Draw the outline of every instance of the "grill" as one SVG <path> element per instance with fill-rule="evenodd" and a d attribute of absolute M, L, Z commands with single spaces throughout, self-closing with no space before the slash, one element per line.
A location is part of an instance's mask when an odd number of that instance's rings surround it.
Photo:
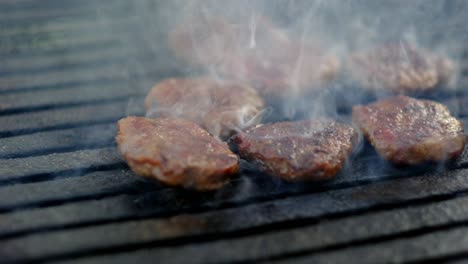
<path fill-rule="evenodd" d="M 152 263 L 158 261 L 165 263 L 248 263 L 252 262 L 357 263 L 395 262 L 401 263 L 466 261 L 468 256 L 468 151 L 448 168 L 400 169 L 383 164 L 372 150 L 364 150 L 335 181 L 321 184 L 287 184 L 276 181 L 245 165 L 240 177 L 216 193 L 196 193 L 169 188 L 135 177 L 122 161 L 114 145 L 115 121 L 130 114 L 143 115 L 142 100 L 149 87 L 160 79 L 181 74 L 176 63 L 160 65 L 157 61 L 171 61 L 169 51 L 148 44 L 148 39 L 164 39 L 159 31 L 147 25 L 165 22 L 165 13 L 149 1 L 44 0 L 2 0 L 0 6 L 0 262 Z M 463 92 L 466 75 L 462 75 L 457 92 L 443 95 L 441 100 L 457 113 L 464 123 L 468 124 L 468 98 Z M 454 13 L 463 2 L 452 1 L 447 11 Z M 462 30 L 463 23 L 449 21 L 455 30 Z"/>

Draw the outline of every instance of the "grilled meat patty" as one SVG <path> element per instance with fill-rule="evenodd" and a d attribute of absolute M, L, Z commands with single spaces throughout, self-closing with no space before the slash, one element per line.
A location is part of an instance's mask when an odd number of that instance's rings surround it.
<path fill-rule="evenodd" d="M 357 134 L 351 126 L 330 120 L 317 120 L 310 121 L 283 122 L 265 125 L 261 125 L 251 128 L 232 137 L 231 141 L 237 145 L 240 156 L 258 165 L 268 173 L 289 181 L 302 180 L 324 180 L 333 178 L 342 167 L 345 161 L 352 150 L 353 145 L 357 138 Z"/>
<path fill-rule="evenodd" d="M 397 96 L 384 99 L 365 106 L 354 106 L 352 115 L 353 120 L 376 150 L 384 159 L 399 165 L 414 165 L 425 162 L 435 162 L 448 160 L 458 157 L 463 151 L 466 140 L 462 123 L 451 115 L 445 105 L 429 100 L 420 100 L 404 96 Z"/>
<path fill-rule="evenodd" d="M 277 27 L 270 21 L 263 17 L 259 17 L 256 22 L 256 27 L 255 36 L 247 34 L 239 39 L 245 39 L 242 45 L 252 44 L 250 48 L 239 49 L 239 53 L 229 57 L 221 67 L 220 71 L 226 76 L 233 78 L 243 80 L 252 83 L 259 91 L 262 96 L 274 98 L 295 97 L 301 96 L 321 87 L 326 83 L 335 78 L 339 69 L 340 65 L 338 58 L 324 50 L 318 43 L 314 43 L 293 38 Z M 246 26 L 243 32 L 250 33 Z"/>
<path fill-rule="evenodd" d="M 249 86 L 239 82 L 215 80 L 207 78 L 177 79 L 172 78 L 162 81 L 153 88 L 145 99 L 145 104 L 148 117 L 178 117 L 190 120 L 200 125 L 206 129 L 215 137 L 226 138 L 233 134 L 234 131 L 239 130 L 248 126 L 257 124 L 259 120 L 259 113 L 264 107 L 264 102 L 262 98 L 258 96 L 255 90 Z"/>
<path fill-rule="evenodd" d="M 130 167 L 136 173 L 145 177 L 158 180 L 170 186 L 181 186 L 189 189 L 204 190 L 212 190 L 220 188 L 228 182 L 229 178 L 237 173 L 239 169 L 239 162 L 237 156 L 231 152 L 226 143 L 221 142 L 212 137 L 203 129 L 193 122 L 181 119 L 150 119 L 142 117 L 128 117 L 118 121 L 118 133 L 116 139 L 119 150 Z"/>
<path fill-rule="evenodd" d="M 170 35 L 170 45 L 175 55 L 190 64 L 213 69 L 225 77 L 252 83 L 262 96 L 277 98 L 294 95 L 299 96 L 322 85 L 335 77 L 339 69 L 340 64 L 338 59 L 318 45 L 309 42 L 291 38 L 287 33 L 277 27 L 266 17 L 258 16 L 254 22 L 256 28 L 252 30 L 252 21 L 243 21 L 239 23 L 232 23 L 220 17 L 213 17 L 209 18 L 203 17 L 185 21 L 175 28 Z"/>
<path fill-rule="evenodd" d="M 398 94 L 410 94 L 430 91 L 441 85 L 446 85 L 452 78 L 455 72 L 455 66 L 453 62 L 447 58 L 432 53 L 428 51 L 406 43 L 389 44 L 367 51 L 353 54 L 350 59 L 349 63 L 350 65 L 349 69 L 353 78 L 360 82 L 362 86 L 369 89 L 385 91 Z"/>

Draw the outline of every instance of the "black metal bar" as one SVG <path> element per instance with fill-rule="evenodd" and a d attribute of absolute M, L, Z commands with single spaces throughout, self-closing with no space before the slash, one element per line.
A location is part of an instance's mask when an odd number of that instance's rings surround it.
<path fill-rule="evenodd" d="M 53 131 L 43 132 L 1 139 L 0 157 L 1 159 L 10 158 L 22 158 L 32 156 L 42 155 L 60 152 L 68 152 L 98 146 L 98 147 L 109 146 L 113 144 L 117 129 L 115 122 L 105 124 L 88 126 L 76 128 Z"/>
<path fill-rule="evenodd" d="M 104 166 L 111 166 L 115 164 L 120 164 L 122 161 L 119 155 L 112 146 L 111 148 L 97 149 L 93 149 L 74 152 L 61 153 L 17 159 L 10 159 L 0 160 L 0 182 L 4 184 L 10 182 L 22 181 L 23 180 L 35 178 L 53 178 L 60 175 L 63 172 L 68 172 L 77 173 L 83 170 L 87 170 Z"/>
<path fill-rule="evenodd" d="M 96 199 L 111 196 L 126 194 L 132 194 L 154 191 L 163 187 L 155 181 L 145 181 L 142 177 L 137 177 L 130 171 L 126 169 L 102 171 L 93 172 L 77 177 L 64 178 L 48 181 L 14 185 L 0 188 L 0 211 L 14 210 L 38 207 L 50 206 L 72 202 Z"/>
<path fill-rule="evenodd" d="M 98 87 L 90 84 L 78 87 L 65 88 L 57 90 L 42 90 L 25 92 L 20 94 L 0 94 L 0 115 L 7 115 L 12 113 L 33 112 L 61 106 L 71 106 L 81 104 L 90 104 L 103 102 L 139 96 L 144 96 L 146 91 L 152 87 L 149 82 L 139 84 L 142 86 L 132 87 L 124 82 L 120 84 L 105 84 Z"/>
<path fill-rule="evenodd" d="M 388 210 L 389 204 L 404 203 L 407 208 L 411 200 L 420 200 L 424 198 L 430 203 L 437 202 L 436 197 L 444 194 L 453 197 L 460 191 L 467 192 L 467 182 L 466 171 L 460 171 L 456 174 L 448 176 L 437 175 L 408 178 L 320 193 L 286 198 L 272 202 L 260 203 L 230 211 L 226 215 L 225 211 L 215 211 L 208 215 L 190 216 L 184 215 L 163 219 L 117 223 L 67 230 L 61 230 L 18 238 L 3 241 L 2 254 L 11 260 L 50 258 L 60 256 L 82 256 L 88 252 L 102 248 L 125 246 L 133 249 L 130 244 L 156 243 L 152 246 L 174 246 L 203 241 L 206 232 L 218 234 L 215 238 L 207 236 L 210 240 L 220 240 L 225 232 L 229 238 L 230 230 L 236 230 L 245 225 L 261 226 L 281 221 L 298 221 L 305 218 L 314 223 L 330 214 L 343 214 L 348 211 L 348 215 L 353 215 L 359 211 L 377 210 L 381 206 Z M 329 237 L 306 237 L 315 241 L 316 245 L 321 243 L 334 243 L 331 238 L 338 239 L 342 233 L 342 239 L 346 239 L 346 235 L 350 235 L 349 239 L 357 234 L 372 234 L 376 232 L 399 232 L 395 229 L 410 229 L 420 226 L 416 220 L 408 222 L 408 217 L 426 215 L 417 210 L 402 209 L 400 214 L 390 214 L 396 222 L 390 221 L 387 226 L 374 222 L 368 222 L 368 227 L 362 224 L 362 230 L 349 230 L 344 233 L 354 221 L 366 221 L 367 217 L 352 219 L 339 230 L 327 229 L 327 224 L 323 225 L 325 229 L 324 234 L 328 233 Z M 441 206 L 431 204 L 431 210 L 439 212 L 446 208 L 457 212 L 454 216 L 435 213 L 430 215 L 431 219 L 420 219 L 419 223 L 429 225 L 443 225 L 458 220 L 465 221 L 468 214 L 463 202 L 467 198 L 463 198 Z M 187 252 L 181 258 L 200 255 L 206 257 L 214 251 L 209 250 L 213 244 L 202 244 L 176 248 L 168 252 Z M 230 252 L 242 256 L 241 252 L 255 245 L 248 243 L 244 245 L 245 239 L 239 239 L 238 246 L 232 245 L 236 250 Z M 160 194 L 158 201 L 151 201 L 154 210 L 169 202 Z M 142 204 L 126 204 L 127 210 L 133 207 L 134 212 L 142 210 Z M 193 239 L 180 239 L 174 242 L 169 241 L 181 236 L 203 235 Z M 228 254 L 228 243 L 220 242 L 223 254 Z M 374 217 L 385 220 L 389 213 L 381 213 Z M 281 226 L 277 223 L 274 228 L 265 230 L 279 231 Z M 27 252 L 20 252 L 13 249 L 28 248 Z M 240 233 L 240 236 L 248 236 L 250 232 Z M 165 250 L 153 252 L 155 256 Z M 274 248 L 270 248 L 267 252 L 274 253 Z M 297 242 L 293 245 L 309 245 Z M 332 227 L 337 228 L 336 224 L 331 223 Z M 288 248 L 280 242 L 281 247 Z M 51 243 L 42 243 L 47 240 Z M 58 240 L 61 246 L 57 247 Z M 256 248 L 251 248 L 253 253 Z M 118 203 L 117 206 L 126 203 Z M 444 185 L 440 186 L 442 180 Z"/>
<path fill-rule="evenodd" d="M 287 230 L 277 229 L 258 234 L 244 231 L 247 235 L 242 237 L 226 240 L 222 239 L 212 242 L 195 241 L 189 245 L 176 247 L 167 242 L 167 247 L 156 248 L 156 244 L 149 248 L 136 250 L 128 244 L 126 249 L 132 251 L 123 253 L 117 248 L 110 250 L 103 256 L 96 256 L 79 260 L 79 263 L 100 263 L 104 262 L 121 263 L 151 263 L 151 260 L 157 259 L 169 263 L 257 263 L 279 261 L 294 262 L 301 257 L 316 264 L 313 254 L 325 260 L 328 255 L 340 256 L 344 249 L 347 254 L 341 259 L 350 258 L 346 261 L 333 261 L 324 263 L 361 263 L 359 258 L 355 258 L 353 251 L 360 251 L 362 246 L 376 245 L 381 251 L 385 251 L 391 242 L 416 237 L 417 240 L 429 233 L 437 232 L 441 235 L 444 231 L 463 230 L 468 221 L 467 209 L 461 209 L 466 201 L 466 197 L 457 199 L 410 208 L 395 209 L 384 211 L 370 212 L 363 215 L 351 215 L 343 218 L 327 220 L 304 227 L 293 227 Z M 419 261 L 431 258 L 430 253 L 418 257 Z M 381 260 L 390 261 L 394 256 L 382 256 Z M 418 245 L 431 252 L 431 245 Z M 453 216 L 446 214 L 449 210 L 457 211 Z M 379 263 L 374 258 L 372 262 L 366 259 L 365 263 Z"/>
<path fill-rule="evenodd" d="M 18 37 L 23 36 L 28 38 L 32 38 L 44 35 L 67 34 L 71 37 L 79 38 L 81 34 L 95 32 L 97 30 L 101 30 L 105 28 L 112 29 L 116 29 L 120 26 L 126 27 L 132 25 L 138 21 L 136 16 L 117 17 L 105 16 L 104 18 L 98 17 L 94 20 L 85 17 L 71 20 L 61 20 L 57 21 L 53 20 L 49 22 L 42 24 L 8 25 L 8 26 L 0 24 L 0 37 L 4 38 L 9 37 Z"/>
<path fill-rule="evenodd" d="M 135 102 L 141 102 L 142 98 L 133 98 L 129 97 L 122 100 L 118 100 L 114 102 L 83 106 L 72 107 L 63 109 L 57 109 L 10 115 L 6 116 L 0 116 L 0 123 L 3 125 L 0 128 L 0 136 L 5 137 L 25 134 L 37 132 L 63 129 L 109 122 L 116 121 L 121 118 L 128 115 L 142 115 L 142 105 Z"/>
<path fill-rule="evenodd" d="M 454 254 L 466 253 L 468 230 L 466 227 L 462 227 L 449 230 L 443 230 L 426 234 L 420 236 L 403 238 L 384 243 L 372 244 L 357 248 L 344 249 L 337 252 L 326 253 L 294 260 L 286 261 L 283 263 L 375 263 L 383 260 L 401 263 L 404 262 L 418 262 L 431 263 L 431 259 L 437 259 L 437 257 Z"/>
<path fill-rule="evenodd" d="M 144 57 L 154 57 L 154 54 L 145 54 L 145 56 L 139 55 L 122 47 L 109 46 L 106 48 L 97 48 L 92 51 L 79 52 L 75 54 L 71 53 L 49 56 L 34 56 L 27 58 L 11 60 L 5 59 L 0 67 L 0 76 L 26 75 L 31 74 L 44 73 L 58 71 L 82 69 L 88 67 L 96 67 L 109 66 L 113 64 L 118 64 L 132 59 L 137 60 Z"/>
<path fill-rule="evenodd" d="M 54 226 L 61 228 L 66 226 L 81 225 L 88 223 L 94 223 L 120 221 L 145 217 L 176 215 L 182 212 L 199 212 L 225 208 L 235 208 L 270 200 L 270 204 L 279 203 L 295 197 L 315 192 L 322 192 L 332 189 L 345 189 L 339 192 L 351 194 L 358 192 L 362 192 L 364 199 L 358 203 L 353 200 L 348 206 L 358 206 L 361 202 L 374 205 L 387 202 L 421 198 L 434 195 L 449 194 L 465 190 L 468 181 L 464 175 L 466 171 L 462 170 L 448 173 L 444 176 L 437 172 L 423 177 L 397 178 L 393 176 L 375 175 L 371 178 L 367 172 L 360 176 L 345 176 L 325 185 L 318 185 L 314 184 L 304 185 L 284 184 L 282 186 L 264 177 L 242 177 L 232 183 L 232 187 L 214 194 L 193 194 L 169 189 L 161 192 L 149 193 L 138 196 L 124 196 L 109 198 L 94 202 L 85 202 L 4 215 L 0 218 L 6 221 L 0 227 L 0 233 L 4 235 L 22 230 L 49 229 Z M 330 194 L 325 193 L 321 194 L 311 194 L 304 199 L 313 199 L 310 201 L 317 201 Z M 320 210 L 338 210 L 339 207 L 327 206 L 326 208 L 316 207 Z M 346 202 L 351 196 L 337 196 L 332 196 Z M 94 211 L 99 211 L 101 206 L 108 208 L 105 214 L 100 214 Z M 387 189 L 393 191 L 387 195 L 380 195 Z M 47 215 L 53 215 L 57 218 L 47 219 Z M 82 212 L 77 217 L 75 210 Z M 21 221 L 16 217 L 27 217 Z M 44 217 L 48 220 L 36 220 Z"/>
<path fill-rule="evenodd" d="M 128 1 L 117 1 L 101 2 L 85 1 L 79 3 L 75 1 L 70 1 L 67 3 L 63 3 L 59 8 L 51 8 L 46 5 L 48 4 L 38 4 L 38 7 L 31 7 L 27 9 L 23 7 L 15 8 L 17 10 L 11 10 L 14 8 L 8 8 L 4 5 L 2 10 L 0 20 L 0 25 L 19 25 L 41 23 L 56 19 L 69 19 L 67 20 L 78 18 L 82 19 L 86 18 L 90 19 L 105 16 L 124 16 L 132 13 L 134 4 Z M 2 6 L 0 2 L 0 7 Z"/>

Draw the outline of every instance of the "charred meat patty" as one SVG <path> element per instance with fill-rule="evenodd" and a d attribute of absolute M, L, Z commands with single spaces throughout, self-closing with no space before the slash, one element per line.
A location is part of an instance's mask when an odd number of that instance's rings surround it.
<path fill-rule="evenodd" d="M 339 69 L 340 64 L 338 58 L 325 50 L 320 45 L 289 36 L 285 31 L 275 26 L 267 17 L 258 16 L 253 20 L 242 21 L 235 23 L 231 22 L 226 19 L 218 17 L 197 17 L 184 21 L 170 33 L 170 45 L 175 55 L 191 65 L 196 65 L 215 70 L 224 77 L 245 81 L 254 85 L 261 95 L 276 98 L 294 95 L 299 96 L 322 85 L 335 77 Z"/>
<path fill-rule="evenodd" d="M 209 131 L 213 136 L 221 138 L 227 138 L 235 132 L 248 126 L 257 124 L 259 120 L 259 113 L 264 107 L 264 102 L 262 98 L 258 96 L 255 90 L 246 84 L 232 81 L 224 81 L 205 78 L 200 78 L 174 79 L 165 80 L 156 85 L 146 97 L 145 102 L 148 117 L 178 117 L 190 120 L 200 125 Z"/>
<path fill-rule="evenodd" d="M 400 43 L 398 44 L 389 44 L 367 51 L 356 53 L 352 55 L 349 62 L 350 66 L 349 69 L 353 78 L 360 82 L 365 88 L 399 94 L 411 94 L 429 91 L 448 83 L 455 73 L 455 64 L 449 59 L 435 54 L 423 49 L 407 43 Z"/>
<path fill-rule="evenodd" d="M 136 173 L 145 177 L 158 180 L 170 186 L 181 186 L 189 189 L 204 190 L 212 190 L 220 188 L 228 182 L 229 178 L 237 173 L 239 169 L 239 162 L 237 156 L 231 152 L 226 143 L 221 142 L 214 138 L 198 125 L 188 120 L 170 118 L 152 119 L 141 117 L 128 117 L 118 121 L 118 133 L 116 139 L 119 150 L 130 167 Z"/>
<path fill-rule="evenodd" d="M 232 137 L 231 141 L 237 145 L 240 156 L 258 165 L 268 173 L 289 181 L 302 180 L 325 180 L 333 178 L 342 167 L 349 154 L 351 153 L 353 145 L 357 138 L 357 134 L 351 126 L 330 120 L 317 120 L 315 121 L 307 121 L 285 122 L 263 125 L 251 128 Z"/>
<path fill-rule="evenodd" d="M 420 100 L 404 96 L 396 96 L 381 100 L 365 106 L 354 106 L 352 116 L 353 120 L 376 150 L 384 159 L 399 165 L 414 165 L 426 162 L 437 162 L 457 158 L 463 151 L 466 140 L 462 123 L 451 115 L 445 105 L 429 100 Z"/>

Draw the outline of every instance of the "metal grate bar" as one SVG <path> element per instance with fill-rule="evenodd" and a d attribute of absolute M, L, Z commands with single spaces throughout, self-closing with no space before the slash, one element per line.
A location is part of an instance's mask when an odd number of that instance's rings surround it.
<path fill-rule="evenodd" d="M 123 83 L 119 85 L 113 84 L 106 84 L 97 86 L 93 85 L 86 85 L 78 87 L 66 88 L 55 90 L 46 90 L 30 91 L 19 94 L 0 94 L 0 115 L 3 115 L 20 112 L 26 112 L 44 110 L 60 106 L 73 106 L 79 104 L 91 104 L 94 102 L 103 102 L 145 95 L 145 91 L 152 87 L 148 81 L 145 85 L 142 83 L 135 87 L 131 87 Z"/>
<path fill-rule="evenodd" d="M 0 220 L 4 220 L 0 226 L 0 236 L 27 230 L 50 229 L 54 227 L 62 228 L 66 226 L 81 225 L 89 223 L 105 222 L 146 217 L 173 215 L 181 212 L 196 211 L 208 211 L 224 208 L 236 208 L 265 201 L 269 207 L 286 203 L 285 210 L 290 210 L 290 214 L 284 214 L 279 211 L 278 217 L 286 217 L 294 219 L 304 213 L 322 212 L 332 210 L 359 208 L 359 206 L 373 206 L 384 203 L 397 202 L 465 191 L 468 186 L 468 181 L 465 170 L 458 170 L 442 175 L 435 173 L 423 177 L 397 178 L 390 176 L 377 178 L 366 175 L 352 179 L 344 177 L 337 181 L 324 186 L 308 185 L 293 186 L 289 185 L 280 188 L 267 178 L 259 177 L 248 178 L 242 177 L 223 193 L 219 193 L 213 198 L 213 194 L 195 195 L 170 189 L 140 195 L 127 195 L 108 198 L 93 202 L 70 203 L 60 206 L 3 214 Z M 341 199 L 347 195 L 354 196 L 360 192 L 364 198 L 351 201 Z M 305 210 L 299 206 L 292 206 L 292 203 L 307 205 L 317 208 Z M 322 202 L 316 203 L 322 199 L 332 199 L 333 203 L 329 204 Z M 101 214 L 102 208 L 106 208 L 106 214 Z M 322 192 L 330 189 L 338 189 L 334 191 Z M 271 221 L 277 221 L 273 218 L 268 217 Z M 382 196 L 381 192 L 389 195 Z M 260 216 L 253 214 L 254 218 Z M 55 218 L 46 217 L 48 215 Z"/>
<path fill-rule="evenodd" d="M 128 67 L 123 67 L 119 65 L 112 65 L 109 67 L 102 67 L 98 68 L 84 69 L 77 71 L 67 71 L 65 75 L 63 71 L 58 71 L 46 73 L 32 74 L 28 75 L 28 79 L 23 76 L 8 76 L 0 77 L 0 91 L 19 89 L 26 87 L 38 87 L 63 85 L 67 83 L 80 82 L 84 83 L 105 77 L 108 79 L 115 78 L 121 79 L 136 75 L 136 73 L 140 73 L 141 76 L 149 73 L 153 73 L 155 70 L 145 66 L 143 61 L 140 69 L 132 69 Z"/>
<path fill-rule="evenodd" d="M 111 61 L 116 63 L 126 58 L 134 58 L 138 59 L 141 55 L 140 52 L 133 49 L 125 49 L 119 41 L 109 45 L 104 45 L 101 47 L 93 47 L 88 50 L 84 50 L 72 53 L 73 52 L 66 52 L 55 54 L 50 54 L 44 55 L 40 54 L 21 57 L 14 57 L 2 59 L 2 65 L 0 65 L 0 76 L 9 75 L 21 75 L 44 72 L 78 68 L 82 67 L 102 64 L 107 66 Z M 155 56 L 150 54 L 144 54 L 147 56 Z"/>
<path fill-rule="evenodd" d="M 17 158 L 40 155 L 53 153 L 54 152 L 64 152 L 76 150 L 83 148 L 100 147 L 112 145 L 117 130 L 115 122 L 111 122 L 107 124 L 87 126 L 83 127 L 53 131 L 43 132 L 1 139 L 0 158 Z"/>
<path fill-rule="evenodd" d="M 1 253 L 11 260 L 45 258 L 49 258 L 55 255 L 69 255 L 75 250 L 80 256 L 92 249 L 96 250 L 102 247 L 121 246 L 136 243 L 155 243 L 159 241 L 158 245 L 173 245 L 169 240 L 179 236 L 200 235 L 199 231 L 211 233 L 221 231 L 229 236 L 229 226 L 221 225 L 222 230 L 216 230 L 218 220 L 220 225 L 226 219 L 236 228 L 245 224 L 250 224 L 256 226 L 263 226 L 269 223 L 277 223 L 272 230 L 279 230 L 278 217 L 287 221 L 295 218 L 294 222 L 306 218 L 315 223 L 326 215 L 347 212 L 354 215 L 357 210 L 365 211 L 379 205 L 404 203 L 408 207 L 408 200 L 425 198 L 434 202 L 437 195 L 449 194 L 452 198 L 455 192 L 467 191 L 467 180 L 465 171 L 460 171 L 454 175 L 444 176 L 439 175 L 409 178 L 338 190 L 323 193 L 286 198 L 275 202 L 260 203 L 247 207 L 238 208 L 234 214 L 223 215 L 223 211 L 215 211 L 209 215 L 201 216 L 188 221 L 189 216 L 183 215 L 165 219 L 118 223 L 67 230 L 62 230 L 17 238 L 4 240 Z M 445 221 L 454 222 L 452 218 L 441 215 L 442 219 L 433 219 L 435 225 Z M 29 248 L 20 256 L 11 253 L 13 248 Z M 159 208 L 169 201 L 152 201 L 152 208 Z M 454 210 L 463 206 L 462 200 L 456 200 Z M 190 243 L 194 240 L 180 240 L 176 245 Z M 463 219 L 468 215 L 465 209 L 458 216 Z M 141 209 L 141 204 L 129 206 L 134 209 Z M 388 228 L 397 228 L 400 224 L 396 223 Z M 439 189 L 438 183 L 444 181 L 444 186 Z M 247 235 L 254 231 L 249 231 L 240 235 Z M 185 251 L 184 247 L 175 250 Z M 207 253 L 213 251 L 207 250 L 201 250 Z M 55 247 L 60 242 L 61 248 Z M 218 235 L 215 240 L 222 239 Z M 126 204 L 121 202 L 114 205 Z M 81 239 L 72 239 L 77 236 Z M 404 217 L 398 219 L 405 221 Z M 165 196 L 159 195 L 159 199 Z M 77 213 L 74 217 L 80 217 Z M 44 240 L 51 243 L 43 243 Z M 338 229 L 336 235 L 340 234 Z M 411 229 L 411 226 L 405 228 Z"/>
<path fill-rule="evenodd" d="M 79 33 L 93 32 L 97 29 L 107 28 L 118 29 L 119 26 L 126 26 L 133 25 L 139 21 L 137 16 L 126 16 L 124 17 L 98 17 L 94 20 L 87 18 L 78 18 L 73 20 L 61 21 L 57 22 L 53 20 L 44 24 L 38 24 L 14 25 L 3 28 L 0 23 L 0 37 L 10 37 L 21 36 L 32 37 L 45 35 L 54 35 L 57 33 L 63 34 L 64 33 L 75 33 L 70 35 L 70 37 L 79 37 Z"/>
<path fill-rule="evenodd" d="M 77 173 L 81 170 L 88 170 L 93 168 L 106 167 L 110 167 L 117 164 L 121 164 L 121 160 L 120 156 L 115 150 L 115 148 L 110 148 L 85 150 L 77 152 L 72 152 L 52 154 L 41 156 L 31 157 L 19 159 L 6 159 L 0 160 L 0 183 L 4 183 L 28 180 L 36 178 L 52 178 L 62 173 L 68 172 Z"/>
<path fill-rule="evenodd" d="M 147 181 L 135 176 L 132 172 L 126 169 L 121 170 L 99 171 L 86 174 L 78 177 L 62 178 L 50 181 L 21 184 L 0 188 L 0 211 L 13 210 L 17 210 L 20 208 L 27 208 L 41 206 L 48 206 L 76 201 L 88 200 L 93 199 L 124 194 L 133 194 L 157 190 L 163 187 L 157 183 L 152 181 Z"/>
<path fill-rule="evenodd" d="M 21 53 L 17 53 L 20 51 L 9 50 L 8 53 L 2 54 L 0 51 L 0 58 L 4 59 L 15 58 L 28 58 L 34 56 L 54 56 L 63 55 L 71 53 L 79 54 L 83 51 L 95 49 L 103 49 L 106 47 L 110 48 L 111 47 L 116 47 L 121 45 L 121 43 L 114 40 L 116 39 L 104 39 L 96 41 L 89 43 L 75 43 L 65 47 L 58 47 L 54 49 L 38 50 L 32 50 L 27 52 L 23 51 Z"/>
<path fill-rule="evenodd" d="M 57 50 L 65 49 L 71 52 L 82 47 L 90 47 L 102 45 L 106 45 L 111 42 L 118 42 L 125 39 L 119 37 L 118 35 L 106 35 L 102 36 L 91 36 L 87 38 L 80 38 L 76 40 L 60 39 L 55 40 L 46 39 L 36 42 L 26 41 L 18 43 L 16 42 L 2 44 L 2 48 L 0 51 L 0 57 L 4 57 L 4 55 L 19 53 L 21 53 L 25 56 L 40 54 L 55 53 L 60 52 Z"/>
<path fill-rule="evenodd" d="M 293 260 L 285 261 L 285 263 L 375 263 L 384 260 L 401 263 L 406 262 L 418 262 L 431 263 L 432 259 L 436 263 L 442 263 L 445 256 L 460 254 L 467 254 L 466 249 L 468 246 L 468 228 L 464 227 L 448 229 L 444 229 L 419 236 L 414 236 L 404 237 L 384 243 L 371 244 L 357 248 L 344 249 L 340 251 L 320 254 L 300 259 L 297 258 Z"/>
<path fill-rule="evenodd" d="M 37 90 L 58 89 L 95 84 L 118 83 L 121 85 L 127 82 L 146 80 L 152 80 L 153 82 L 161 78 L 161 76 L 168 76 L 168 71 L 162 71 L 158 72 L 154 67 L 145 67 L 143 64 L 132 69 L 119 67 L 118 65 L 113 65 L 110 67 L 106 67 L 95 69 L 87 69 L 74 72 L 73 71 L 63 72 L 58 71 L 45 74 L 41 73 L 37 74 L 31 74 L 29 79 L 21 76 L 5 77 L 0 77 L 1 86 L 0 87 L 0 93 L 6 93 L 28 91 Z M 174 71 L 170 71 L 175 75 Z M 73 75 L 73 79 L 69 77 Z"/>
<path fill-rule="evenodd" d="M 64 129 L 81 126 L 102 123 L 106 123 L 117 120 L 129 114 L 141 114 L 141 109 L 133 109 L 136 107 L 129 103 L 128 99 L 123 100 L 119 100 L 115 102 L 109 102 L 96 105 L 72 107 L 63 109 L 57 109 L 41 111 L 4 116 L 0 116 L 0 123 L 3 125 L 0 128 L 0 136 L 4 137 L 50 130 Z"/>
<path fill-rule="evenodd" d="M 79 2 L 73 1 L 69 1 L 68 4 L 64 4 L 58 7 L 52 7 L 46 3 L 38 3 L 34 6 L 29 6 L 29 8 L 25 8 L 21 6 L 9 6 L 11 7 L 6 6 L 2 3 L 0 3 L 0 23 L 3 25 L 15 25 L 41 23 L 47 22 L 51 20 L 62 19 L 69 19 L 79 18 L 83 19 L 87 18 L 90 19 L 113 15 L 123 16 L 132 11 L 133 3 L 128 1 L 106 1 L 106 3 L 85 0 Z"/>
<path fill-rule="evenodd" d="M 352 250 L 359 250 L 359 245 L 368 244 L 387 243 L 392 240 L 414 235 L 419 235 L 440 230 L 454 229 L 468 223 L 468 211 L 464 205 L 468 201 L 467 196 L 437 203 L 426 204 L 419 206 L 381 211 L 377 211 L 335 219 L 328 219 L 322 222 L 289 229 L 269 229 L 258 234 L 246 231 L 247 235 L 243 237 L 204 243 L 195 243 L 190 245 L 175 247 L 166 247 L 147 249 L 126 253 L 114 251 L 115 255 L 107 255 L 78 261 L 82 263 L 101 263 L 105 261 L 120 263 L 147 263 L 155 259 L 163 259 L 170 263 L 255 263 L 290 258 L 307 255 L 318 254 L 323 251 L 334 252 L 349 247 L 348 261 L 342 263 L 356 262 L 360 263 L 358 258 L 354 259 Z M 181 221 L 166 227 L 167 232 L 177 233 L 177 228 L 186 223 Z M 148 223 L 146 229 L 151 230 L 157 228 L 164 229 L 163 225 Z M 213 222 L 209 219 L 197 219 L 202 221 Z M 196 220 L 188 219 L 188 223 Z M 386 261 L 392 259 L 385 257 Z M 446 212 L 452 212 L 451 216 Z M 239 218 L 236 213 L 235 219 Z M 140 229 L 136 228 L 136 233 Z"/>

